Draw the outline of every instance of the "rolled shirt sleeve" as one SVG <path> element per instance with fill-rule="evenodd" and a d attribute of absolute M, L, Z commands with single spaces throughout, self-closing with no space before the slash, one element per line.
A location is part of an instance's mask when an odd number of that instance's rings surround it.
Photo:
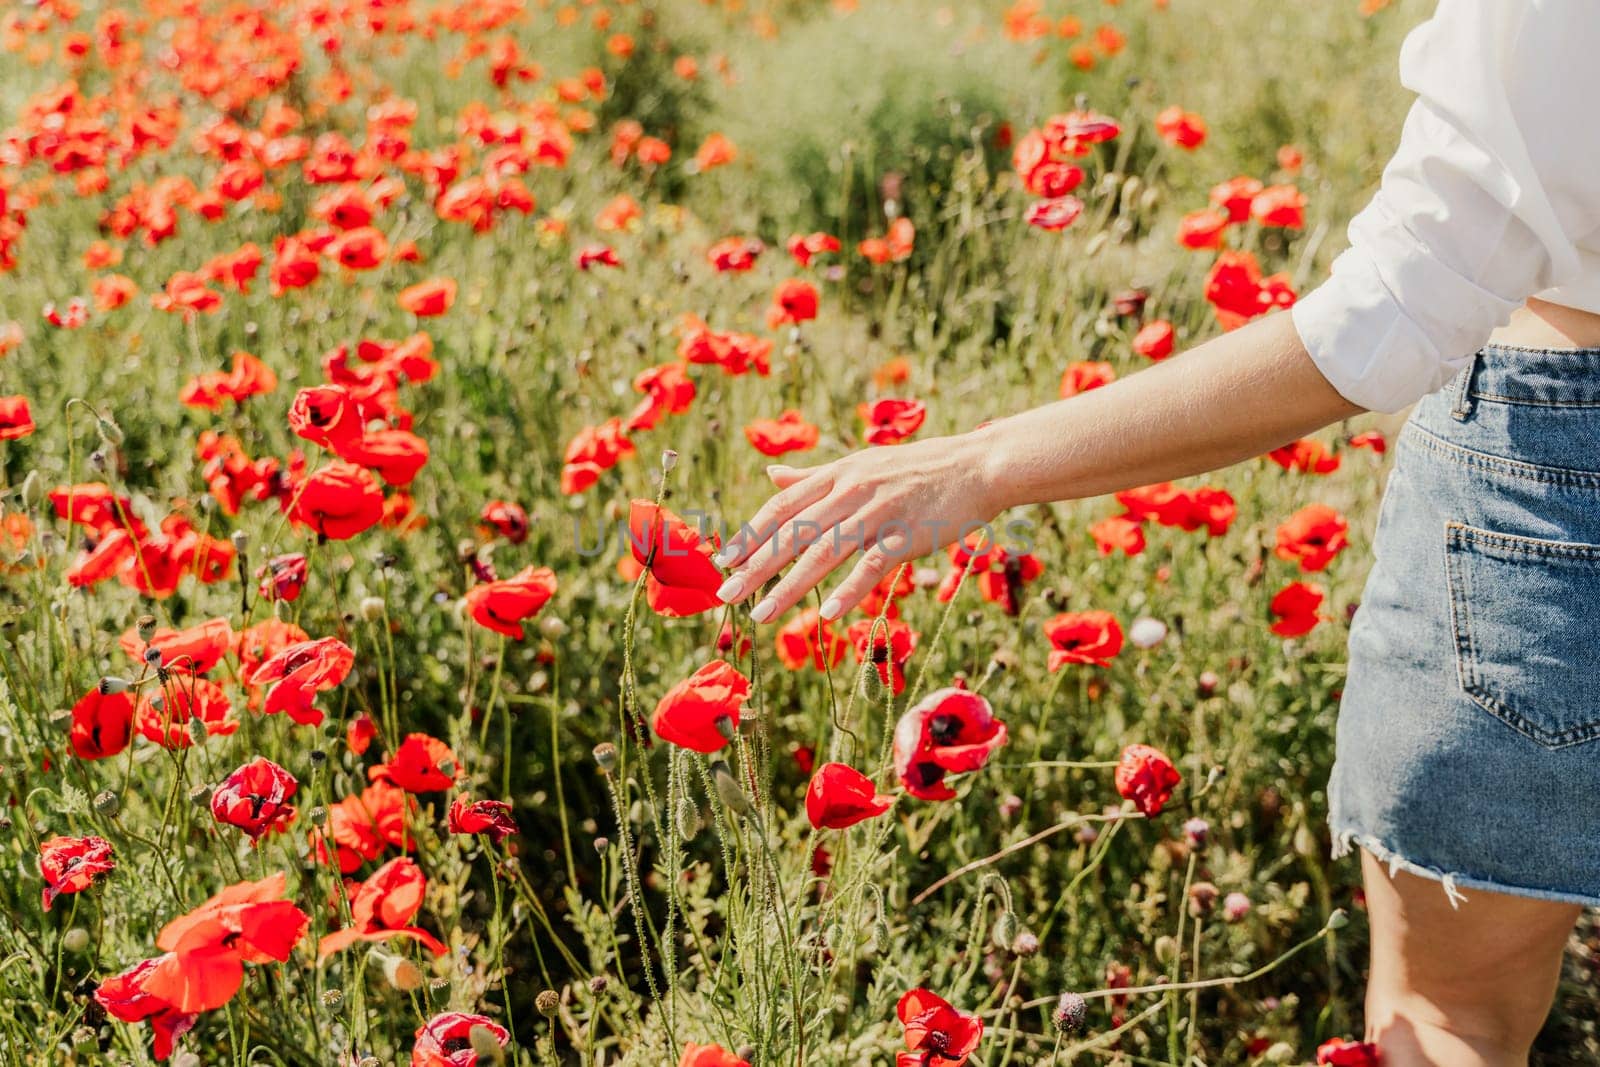
<path fill-rule="evenodd" d="M 1597 264 L 1579 245 L 1593 239 L 1600 216 L 1600 126 L 1593 113 L 1600 96 L 1600 7 L 1591 0 L 1443 0 L 1433 18 L 1408 36 L 1401 58 L 1402 82 L 1419 94 L 1376 196 L 1349 226 L 1350 248 L 1334 260 L 1332 276 L 1291 310 L 1298 334 L 1320 371 L 1343 396 L 1366 409 L 1394 412 L 1444 385 L 1527 298 L 1585 277 Z"/>

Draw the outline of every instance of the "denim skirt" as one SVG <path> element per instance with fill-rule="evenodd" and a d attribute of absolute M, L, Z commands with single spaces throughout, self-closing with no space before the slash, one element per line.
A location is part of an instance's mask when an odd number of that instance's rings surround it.
<path fill-rule="evenodd" d="M 1375 535 L 1373 566 L 1349 636 L 1349 676 L 1341 703 L 1329 804 L 1336 856 L 1359 846 L 1391 866 L 1438 880 L 1453 902 L 1475 889 L 1600 907 L 1600 349 L 1544 350 L 1489 346 L 1447 387 L 1418 404 L 1399 436 Z"/>

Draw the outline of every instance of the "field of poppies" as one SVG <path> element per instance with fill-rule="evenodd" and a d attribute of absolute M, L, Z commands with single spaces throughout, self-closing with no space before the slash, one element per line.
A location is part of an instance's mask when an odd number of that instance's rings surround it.
<path fill-rule="evenodd" d="M 1330 860 L 1324 798 L 1348 622 L 1357 607 L 1393 420 L 1367 417 L 1212 477 L 1017 513 L 897 572 L 843 622 L 823 623 L 813 606 L 761 626 L 717 601 L 716 549 L 771 491 L 763 469 L 971 429 L 988 418 L 1102 385 L 1293 301 L 1317 282 L 1380 168 L 1406 104 L 1393 75 L 1398 44 L 1424 0 L 1212 4 L 1185 0 L 255 0 L 27 0 L 0 11 L 0 843 L 0 1056 L 5 1064 L 607 1065 L 700 1067 L 1376 1063 L 1360 1039 L 1365 925 L 1355 859 Z M 1599 929 L 1577 935 L 1540 1063 L 1600 1063 Z"/>

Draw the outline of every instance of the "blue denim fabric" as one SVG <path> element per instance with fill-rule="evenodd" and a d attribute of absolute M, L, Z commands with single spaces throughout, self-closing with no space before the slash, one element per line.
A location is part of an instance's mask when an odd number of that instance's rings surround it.
<path fill-rule="evenodd" d="M 1374 563 L 1350 634 L 1348 678 L 1341 705 L 1330 803 L 1336 855 L 1357 844 L 1394 866 L 1440 880 L 1453 900 L 1473 888 L 1600 906 L 1600 349 L 1561 351 L 1490 346 L 1446 388 L 1420 402 L 1401 432 L 1380 512 Z"/>

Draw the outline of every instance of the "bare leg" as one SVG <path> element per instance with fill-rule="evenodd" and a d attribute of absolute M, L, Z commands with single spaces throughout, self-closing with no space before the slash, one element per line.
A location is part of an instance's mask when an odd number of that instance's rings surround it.
<path fill-rule="evenodd" d="M 1523 1067 L 1555 995 L 1564 945 L 1581 910 L 1578 906 L 1470 890 L 1464 903 L 1453 909 L 1439 882 L 1398 871 L 1391 877 L 1386 866 L 1363 851 L 1363 868 L 1371 931 L 1371 964 L 1366 1000 L 1367 1040 L 1378 1044 L 1387 1067 Z"/>

